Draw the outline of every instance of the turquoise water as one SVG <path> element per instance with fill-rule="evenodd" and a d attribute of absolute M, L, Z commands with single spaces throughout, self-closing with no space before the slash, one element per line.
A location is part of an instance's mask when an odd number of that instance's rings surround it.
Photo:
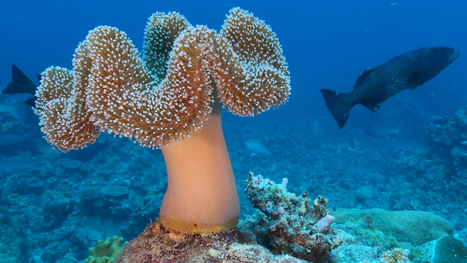
<path fill-rule="evenodd" d="M 179 11 L 193 24 L 202 24 L 219 31 L 229 9 L 237 6 L 250 11 L 270 25 L 280 40 L 291 74 L 292 93 L 287 104 L 252 118 L 242 118 L 223 111 L 223 128 L 239 191 L 243 218 L 255 212 L 242 192 L 249 170 L 279 182 L 286 176 L 289 180 L 289 190 L 299 193 L 306 190 L 313 196 L 322 195 L 329 199 L 329 208 L 382 208 L 388 210 L 417 210 L 430 211 L 449 220 L 458 238 L 467 243 L 466 205 L 467 163 L 463 156 L 466 127 L 454 119 L 457 111 L 465 108 L 467 99 L 464 48 L 467 44 L 466 1 L 423 1 L 414 1 L 268 1 L 141 1 L 137 2 L 115 1 L 17 1 L 4 4 L 0 11 L 0 87 L 5 87 L 11 80 L 11 64 L 16 64 L 36 85 L 36 75 L 52 65 L 70 68 L 74 51 L 90 30 L 99 25 L 115 26 L 126 32 L 138 49 L 142 50 L 144 29 L 148 18 L 153 12 Z M 81 150 L 64 153 L 52 149 L 41 136 L 37 118 L 23 101 L 31 96 L 0 94 L 0 214 L 0 223 L 3 227 L 1 245 L 14 244 L 10 250 L 22 262 L 58 262 L 68 254 L 81 261 L 88 256 L 88 248 L 95 245 L 96 240 L 116 235 L 128 240 L 134 238 L 157 214 L 167 183 L 164 160 L 160 151 L 141 147 L 126 139 L 121 139 L 105 134 L 99 138 L 97 143 Z M 359 105 L 353 109 L 347 125 L 339 131 L 318 90 L 323 88 L 349 92 L 357 79 L 365 69 L 379 65 L 400 54 L 420 47 L 447 46 L 460 50 L 461 56 L 437 76 L 415 92 L 405 91 L 388 100 L 379 112 L 373 113 Z M 437 142 L 443 133 L 433 131 L 433 116 L 445 116 L 452 119 L 437 123 L 452 140 L 451 144 Z M 270 151 L 271 155 L 254 152 L 244 144 L 250 140 L 259 140 Z M 351 135 L 355 141 L 357 149 L 349 149 Z M 108 186 L 120 186 L 113 191 L 109 193 Z"/>

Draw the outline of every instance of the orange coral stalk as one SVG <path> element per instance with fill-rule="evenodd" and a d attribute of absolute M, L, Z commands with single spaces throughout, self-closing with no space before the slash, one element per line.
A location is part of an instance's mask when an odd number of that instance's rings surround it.
<path fill-rule="evenodd" d="M 203 128 L 193 133 L 191 137 L 163 148 L 162 149 L 166 163 L 168 176 L 168 187 L 162 203 L 160 219 L 162 224 L 170 228 L 186 232 L 200 231 L 200 230 L 208 232 L 235 228 L 240 209 L 236 185 L 222 129 L 220 113 L 215 115 L 210 114 L 209 118 L 204 124 Z"/>

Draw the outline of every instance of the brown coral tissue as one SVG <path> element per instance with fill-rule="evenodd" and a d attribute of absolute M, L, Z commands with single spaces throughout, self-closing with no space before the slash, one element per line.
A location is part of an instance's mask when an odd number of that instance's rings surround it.
<path fill-rule="evenodd" d="M 242 116 L 252 116 L 285 103 L 290 93 L 290 77 L 281 47 L 276 36 L 269 26 L 248 12 L 238 8 L 232 8 L 219 34 L 205 26 L 193 26 L 179 13 L 157 13 L 150 17 L 145 33 L 144 54 L 143 58 L 125 32 L 113 27 L 99 26 L 92 30 L 76 50 L 73 61 L 74 70 L 50 66 L 42 75 L 41 84 L 36 93 L 37 99 L 35 111 L 40 118 L 41 129 L 49 143 L 63 151 L 82 148 L 94 142 L 102 131 L 130 138 L 145 146 L 156 148 L 183 140 L 195 131 L 202 128 L 209 115 L 224 107 L 234 114 Z"/>

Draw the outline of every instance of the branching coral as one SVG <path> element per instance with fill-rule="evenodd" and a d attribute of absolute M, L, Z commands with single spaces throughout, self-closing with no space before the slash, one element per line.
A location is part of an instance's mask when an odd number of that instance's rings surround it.
<path fill-rule="evenodd" d="M 274 253 L 279 254 L 285 253 L 305 260 L 314 262 L 324 256 L 329 250 L 337 248 L 342 242 L 342 238 L 331 228 L 334 218 L 327 209 L 327 200 L 322 197 L 318 197 L 312 204 L 306 191 L 298 197 L 293 193 L 287 191 L 287 180 L 283 180 L 282 184 L 276 184 L 268 179 L 264 179 L 261 175 L 256 176 L 251 171 L 249 177 L 246 181 L 246 187 L 245 192 L 254 207 L 259 209 L 254 231 L 255 231 L 259 240 L 259 243 L 271 248 Z"/>
<path fill-rule="evenodd" d="M 112 27 L 100 26 L 89 32 L 88 36 L 77 48 L 73 61 L 74 69 L 70 71 L 59 67 L 50 67 L 42 75 L 42 80 L 37 92 L 36 112 L 40 118 L 41 129 L 49 143 L 63 151 L 81 148 L 95 141 L 102 130 L 132 139 L 144 146 L 162 148 L 168 171 L 168 188 L 162 204 L 160 220 L 165 226 L 182 231 L 211 231 L 234 228 L 239 214 L 238 194 L 221 126 L 221 107 L 227 107 L 230 112 L 242 116 L 252 116 L 286 102 L 290 90 L 287 66 L 278 40 L 269 26 L 246 11 L 234 7 L 230 12 L 219 34 L 204 26 L 191 26 L 185 18 L 177 13 L 155 13 L 149 20 L 145 33 L 144 54 L 143 58 L 123 31 Z"/>
<path fill-rule="evenodd" d="M 412 262 L 409 260 L 409 251 L 407 250 L 403 250 L 399 248 L 395 248 L 395 249 L 388 251 L 384 252 L 381 258 L 380 262 L 383 263 L 408 263 Z"/>

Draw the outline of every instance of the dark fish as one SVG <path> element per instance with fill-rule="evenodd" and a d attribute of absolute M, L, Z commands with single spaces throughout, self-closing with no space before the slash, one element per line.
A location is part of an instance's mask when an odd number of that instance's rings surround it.
<path fill-rule="evenodd" d="M 35 94 L 37 87 L 20 69 L 13 64 L 12 67 L 12 78 L 14 80 L 10 83 L 8 85 L 2 92 L 4 94 L 8 94 L 27 93 L 31 94 L 35 96 Z M 35 106 L 35 102 L 36 96 L 25 101 L 25 103 L 31 106 Z M 38 78 L 38 79 L 40 83 L 41 76 L 37 74 Z"/>
<path fill-rule="evenodd" d="M 422 48 L 400 55 L 377 67 L 365 70 L 355 83 L 354 90 L 349 93 L 342 93 L 327 89 L 321 89 L 324 99 L 329 110 L 341 129 L 346 123 L 353 105 L 361 104 L 374 112 L 379 110 L 386 100 L 398 93 L 404 90 L 409 89 L 415 90 L 434 77 L 451 63 L 459 56 L 459 52 L 453 48 L 443 47 L 437 47 L 433 48 Z"/>

